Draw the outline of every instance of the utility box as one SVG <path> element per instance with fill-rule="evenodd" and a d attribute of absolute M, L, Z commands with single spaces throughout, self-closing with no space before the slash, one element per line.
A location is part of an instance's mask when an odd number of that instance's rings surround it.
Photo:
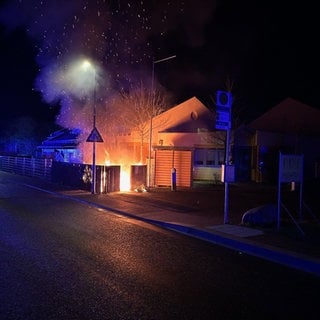
<path fill-rule="evenodd" d="M 120 191 L 120 170 L 121 172 L 120 166 L 116 165 L 108 166 L 102 166 L 98 165 L 97 167 L 96 165 L 96 191 L 98 194 L 103 193 L 117 192 Z"/>
<path fill-rule="evenodd" d="M 88 164 L 69 163 L 59 162 L 53 161 L 52 168 L 51 181 L 58 184 L 83 190 L 90 191 L 92 186 L 92 165 Z M 96 194 L 114 192 L 120 191 L 120 166 L 106 166 L 96 165 Z"/>
<path fill-rule="evenodd" d="M 222 169 L 221 176 L 221 181 L 224 182 L 235 182 L 235 166 L 233 165 L 222 165 L 221 171 Z"/>

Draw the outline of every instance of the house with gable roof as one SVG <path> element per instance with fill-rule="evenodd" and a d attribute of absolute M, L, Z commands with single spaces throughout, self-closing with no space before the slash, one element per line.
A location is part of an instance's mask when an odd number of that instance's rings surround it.
<path fill-rule="evenodd" d="M 177 186 L 186 187 L 191 187 L 195 181 L 221 181 L 221 164 L 224 163 L 225 151 L 225 132 L 215 130 L 215 116 L 214 112 L 210 110 L 196 97 L 192 97 L 184 102 L 154 117 L 152 121 L 152 142 L 151 163 L 149 167 L 152 170 L 149 173 L 152 178 L 150 184 L 156 186 L 170 186 L 172 169 L 174 168 L 176 173 L 176 182 Z"/>
<path fill-rule="evenodd" d="M 82 163 L 82 153 L 80 149 L 78 149 L 80 130 L 76 129 L 63 128 L 63 129 L 54 132 L 37 147 L 37 153 L 41 155 L 41 157 L 50 158 L 56 161 L 65 162 L 78 163 Z"/>
<path fill-rule="evenodd" d="M 237 157 L 241 152 L 246 155 L 251 171 L 251 180 L 258 182 L 276 182 L 278 174 L 278 168 L 279 152 L 290 154 L 304 154 L 304 175 L 305 179 L 309 179 L 320 178 L 320 111 L 292 98 L 288 97 L 259 117 L 254 120 L 246 126 L 241 128 L 235 132 L 234 136 L 235 140 L 235 154 L 236 166 L 239 169 L 242 157 Z"/>

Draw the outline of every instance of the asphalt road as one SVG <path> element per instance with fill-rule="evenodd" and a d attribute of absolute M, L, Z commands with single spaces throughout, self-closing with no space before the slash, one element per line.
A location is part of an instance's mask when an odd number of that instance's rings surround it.
<path fill-rule="evenodd" d="M 246 255 L 113 213 L 23 186 L 9 179 L 0 182 L 0 309 L 1 319 L 132 319 L 285 319 L 293 318 L 318 319 L 317 308 L 320 278 Z"/>

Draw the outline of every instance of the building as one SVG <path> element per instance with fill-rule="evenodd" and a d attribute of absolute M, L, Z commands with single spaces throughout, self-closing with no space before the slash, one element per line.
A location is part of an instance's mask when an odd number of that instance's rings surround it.
<path fill-rule="evenodd" d="M 140 164 L 148 166 L 147 175 L 151 186 L 171 186 L 172 171 L 174 168 L 176 177 L 176 187 L 190 187 L 197 182 L 221 182 L 221 165 L 224 161 L 225 153 L 225 131 L 215 131 L 215 113 L 209 110 L 198 98 L 194 97 L 160 114 L 152 119 L 152 140 L 150 146 L 150 140 L 146 137 L 141 145 L 141 133 L 138 129 L 126 134 L 116 135 L 105 134 L 105 141 L 97 146 L 97 164 L 102 165 L 110 164 L 115 165 L 121 165 L 122 172 L 132 165 L 137 164 L 141 158 L 145 162 Z M 80 150 L 92 144 L 79 142 L 80 130 L 63 129 L 53 133 L 38 147 L 43 157 L 53 158 L 57 161 L 72 162 L 82 162 L 85 152 L 91 152 L 91 147 L 86 150 Z M 150 125 L 149 121 L 146 125 L 149 134 Z M 148 151 L 151 145 L 151 152 Z M 148 160 L 151 154 L 151 161 Z"/>
<path fill-rule="evenodd" d="M 199 99 L 193 97 L 155 117 L 144 126 L 152 129 L 151 141 L 146 136 L 141 143 L 141 133 L 138 129 L 122 134 L 106 135 L 105 141 L 97 146 L 99 160 L 96 164 L 103 165 L 109 164 L 121 166 L 121 172 L 125 170 L 130 171 L 130 167 L 138 164 L 147 166 L 146 181 L 151 186 L 171 186 L 174 172 L 177 187 L 191 187 L 197 183 L 219 183 L 221 179 L 221 165 L 225 163 L 225 151 L 226 131 L 215 129 L 215 113 L 207 108 Z M 279 152 L 304 155 L 304 176 L 308 179 L 320 178 L 320 111 L 291 98 L 287 98 L 283 101 L 247 125 L 242 126 L 233 130 L 232 157 L 232 161 L 235 167 L 235 181 L 275 182 L 278 174 L 278 164 Z M 91 152 L 91 144 L 85 143 L 79 144 L 80 130 L 63 129 L 52 134 L 38 148 L 44 157 L 52 158 L 58 161 L 83 163 L 83 148 L 87 148 L 86 152 Z"/>
<path fill-rule="evenodd" d="M 64 128 L 53 133 L 45 140 L 43 141 L 41 145 L 37 147 L 37 154 L 41 156 L 41 157 L 50 158 L 56 161 L 65 162 L 82 163 L 82 151 L 78 148 L 80 131 L 79 129 L 72 129 Z"/>
<path fill-rule="evenodd" d="M 192 97 L 186 101 L 164 112 L 153 118 L 152 125 L 152 132 L 151 161 L 148 161 L 149 165 L 149 169 L 148 173 L 151 186 L 171 186 L 172 173 L 174 169 L 176 179 L 176 186 L 181 187 L 190 187 L 197 182 L 220 182 L 221 178 L 221 164 L 224 163 L 225 153 L 225 131 L 217 131 L 215 128 L 215 114 L 210 110 L 196 97 Z M 137 132 L 133 132 L 130 139 L 135 139 Z"/>
<path fill-rule="evenodd" d="M 236 166 L 238 171 L 244 168 L 243 172 L 243 176 L 250 176 L 251 181 L 260 182 L 268 182 L 272 183 L 277 181 L 278 173 L 278 168 L 279 152 L 290 154 L 304 154 L 304 175 L 305 179 L 316 179 L 320 177 L 320 110 L 311 107 L 289 97 L 281 102 L 253 121 L 246 126 L 240 128 L 234 133 L 235 143 L 234 149 Z M 251 170 L 250 174 L 246 174 L 248 169 Z"/>

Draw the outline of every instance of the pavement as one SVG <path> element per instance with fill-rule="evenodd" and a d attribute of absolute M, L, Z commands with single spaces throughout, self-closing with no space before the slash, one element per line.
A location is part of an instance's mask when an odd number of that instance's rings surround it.
<path fill-rule="evenodd" d="M 306 205 L 307 211 L 312 207 L 312 212 L 315 216 L 305 213 L 294 221 L 290 217 L 295 204 L 299 206 L 299 191 L 281 190 L 282 198 L 288 212 L 281 210 L 281 223 L 279 229 L 277 225 L 265 227 L 242 225 L 242 216 L 249 209 L 269 203 L 277 203 L 278 192 L 277 187 L 253 183 L 243 184 L 233 184 L 229 186 L 228 197 L 227 223 L 226 224 L 225 199 L 225 192 L 224 185 L 202 185 L 196 186 L 191 189 L 177 189 L 173 191 L 169 188 L 154 188 L 144 192 L 130 191 L 95 194 L 82 190 L 73 190 L 68 187 L 49 183 L 39 179 L 24 177 L 20 176 L 20 183 L 39 190 L 76 201 L 81 202 L 109 213 L 136 219 L 167 229 L 232 249 L 244 254 L 248 254 L 312 274 L 320 277 L 320 224 L 318 218 L 320 214 L 316 199 L 319 194 L 318 189 L 311 188 L 306 190 L 311 197 L 305 197 L 311 202 L 311 206 Z"/>

